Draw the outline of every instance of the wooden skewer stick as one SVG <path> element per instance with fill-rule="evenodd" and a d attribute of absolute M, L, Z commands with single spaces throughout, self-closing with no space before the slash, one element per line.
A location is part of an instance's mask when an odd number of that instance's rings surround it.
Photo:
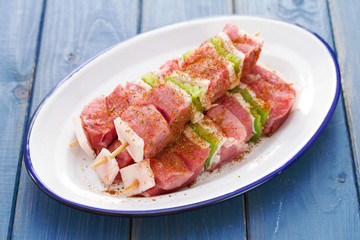
<path fill-rule="evenodd" d="M 125 142 L 120 146 L 107 157 L 105 157 L 96 162 L 91 165 L 92 168 L 94 169 L 101 165 L 105 163 L 110 159 L 114 158 L 119 154 L 129 145 L 128 142 Z"/>
<path fill-rule="evenodd" d="M 76 140 L 69 144 L 71 149 L 72 148 L 73 148 L 77 146 L 78 144 L 79 146 L 79 142 L 80 141 Z"/>
<path fill-rule="evenodd" d="M 125 194 L 130 191 L 138 187 L 139 185 L 139 181 L 137 180 L 135 180 L 131 185 L 121 191 L 123 192 L 121 193 Z"/>
<path fill-rule="evenodd" d="M 261 32 L 259 31 L 255 33 L 254 36 L 258 36 Z"/>

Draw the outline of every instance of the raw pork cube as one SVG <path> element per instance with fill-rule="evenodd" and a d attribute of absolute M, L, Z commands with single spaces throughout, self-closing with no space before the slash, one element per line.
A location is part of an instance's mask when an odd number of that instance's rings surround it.
<path fill-rule="evenodd" d="M 226 135 L 228 137 L 233 137 L 233 138 L 238 140 L 241 142 L 245 142 L 246 136 L 246 130 L 244 126 L 236 116 L 235 116 L 228 110 L 223 106 L 221 105 L 217 105 L 209 110 L 206 114 L 207 118 L 208 117 L 216 123 Z"/>
<path fill-rule="evenodd" d="M 219 104 L 227 108 L 232 114 L 238 118 L 245 128 L 246 130 L 246 136 L 245 141 L 249 141 L 250 139 L 253 135 L 253 124 L 254 118 L 251 114 L 250 110 L 251 106 L 247 103 L 245 101 L 239 93 L 231 94 L 228 93 L 224 95 L 216 102 Z"/>
<path fill-rule="evenodd" d="M 152 105 L 142 106 L 134 105 L 131 106 L 121 114 L 121 120 L 127 123 L 130 128 L 144 141 L 144 159 L 148 158 L 153 157 L 159 152 L 174 139 L 174 138 L 170 129 L 167 122 L 159 111 Z"/>
<path fill-rule="evenodd" d="M 188 184 L 189 183 L 193 182 L 203 169 L 206 160 L 209 156 L 210 152 L 210 144 L 203 139 L 195 133 L 193 129 L 188 126 L 185 129 L 183 134 L 180 139 L 170 146 L 169 147 L 170 151 L 174 152 L 181 157 L 189 169 L 193 173 L 192 177 L 188 180 Z"/>
<path fill-rule="evenodd" d="M 210 81 L 210 85 L 207 93 L 212 102 L 224 94 L 227 89 L 231 86 L 228 67 L 229 63 L 225 58 L 221 57 L 212 44 L 208 43 L 204 43 L 197 49 L 188 57 L 186 59 L 182 65 L 181 71 L 182 71 L 190 75 L 191 77 L 196 78 L 206 79 Z"/>
<path fill-rule="evenodd" d="M 179 156 L 172 152 L 165 150 L 155 157 L 150 159 L 150 165 L 155 177 L 155 181 L 156 185 L 142 194 L 143 195 L 148 197 L 162 194 L 174 191 L 184 186 L 188 183 L 189 180 L 192 176 L 194 172 L 190 171 L 184 162 Z"/>
<path fill-rule="evenodd" d="M 150 105 L 155 106 L 158 111 L 162 113 L 162 114 L 169 124 L 170 127 L 175 136 L 179 136 L 184 127 L 185 123 L 191 119 L 191 97 L 183 90 L 170 81 L 164 84 L 160 84 L 156 86 L 149 91 L 145 93 L 142 97 L 136 100 L 135 105 L 143 106 Z"/>
<path fill-rule="evenodd" d="M 119 85 L 109 96 L 105 97 L 100 97 L 94 100 L 85 106 L 80 116 L 82 120 L 82 124 L 85 131 L 88 139 L 90 143 L 96 152 L 99 153 L 102 148 L 106 148 L 116 138 L 116 134 L 115 127 L 113 121 L 116 117 L 124 111 L 129 105 L 125 98 L 121 94 L 123 88 Z"/>
<path fill-rule="evenodd" d="M 260 55 L 263 44 L 263 39 L 260 38 L 241 30 L 239 30 L 235 24 L 230 23 L 225 26 L 223 30 L 229 37 L 233 42 L 237 49 L 245 54 L 244 64 L 243 65 L 242 76 L 244 76 L 256 63 Z"/>
<path fill-rule="evenodd" d="M 252 68 L 248 74 L 243 77 L 241 81 L 247 84 L 250 89 L 256 94 L 256 96 L 266 102 L 270 109 L 269 115 L 263 130 L 263 135 L 268 135 L 273 133 L 277 130 L 287 117 L 290 112 L 295 99 L 296 92 L 291 86 L 291 84 L 287 83 L 280 75 L 264 66 L 259 64 L 258 64 Z"/>

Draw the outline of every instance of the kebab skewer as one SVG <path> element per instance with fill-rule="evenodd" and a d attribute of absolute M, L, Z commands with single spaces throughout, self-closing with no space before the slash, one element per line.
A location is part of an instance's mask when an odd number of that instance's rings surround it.
<path fill-rule="evenodd" d="M 214 95 L 216 96 L 215 93 Z M 226 84 L 225 83 L 225 85 L 226 85 Z"/>
<path fill-rule="evenodd" d="M 269 122 L 274 122 L 273 119 L 284 119 L 288 114 L 291 108 L 292 103 L 294 99 L 295 93 L 290 87 L 290 85 L 282 81 L 272 71 L 265 69 L 260 66 L 255 66 L 251 73 L 246 76 L 248 78 L 257 78 L 256 85 L 250 84 L 247 88 L 256 90 L 254 86 L 258 85 L 265 85 L 269 82 L 269 86 L 258 88 L 257 92 L 257 96 L 272 95 L 278 96 L 275 102 L 281 104 L 272 104 L 274 107 L 270 107 Z M 238 93 L 229 93 L 217 100 L 216 104 L 223 105 L 246 126 L 248 126 L 246 132 L 250 132 L 245 139 L 249 139 L 252 135 L 252 128 L 251 124 L 244 124 L 248 121 L 244 121 L 244 116 L 249 117 L 249 109 L 254 108 L 254 105 L 247 108 L 238 100 L 242 96 Z M 178 155 L 183 156 L 188 152 L 187 156 L 188 162 L 197 162 L 190 156 L 197 155 L 195 151 L 187 150 L 192 148 L 187 146 L 185 147 L 177 147 L 181 150 L 176 152 Z M 165 191 L 171 191 L 168 189 L 164 190 L 159 187 L 155 187 L 150 190 L 143 193 L 143 195 L 148 196 L 156 195 Z M 219 123 L 219 126 L 227 124 L 221 123 L 221 119 L 214 117 L 211 119 Z M 219 107 L 217 106 L 208 111 L 207 115 L 211 117 L 209 113 Z M 227 116 L 223 118 L 228 120 L 232 118 Z M 272 127 L 272 131 L 268 133 L 273 133 L 276 129 Z M 154 169 L 155 175 L 162 175 L 160 174 L 156 174 L 156 168 Z M 137 176 L 144 176 L 147 174 L 141 174 Z M 204 162 L 199 165 L 204 167 Z M 280 106 L 284 110 L 279 111 Z M 158 181 L 159 177 L 154 177 Z M 236 98 L 234 95 L 240 95 Z M 131 183 L 127 186 L 133 185 Z M 250 125 L 250 131 L 248 130 Z M 273 86 L 271 90 L 271 85 Z M 258 101 L 255 97 L 254 99 Z M 220 114 L 215 114 L 216 116 Z"/>
<path fill-rule="evenodd" d="M 206 81 L 208 85 L 212 91 L 207 91 L 208 97 L 208 99 L 214 98 L 212 99 L 218 98 L 228 87 L 236 85 L 239 81 L 239 77 L 235 76 L 236 71 L 239 76 L 239 65 L 244 61 L 240 61 L 240 58 L 235 56 L 237 55 L 244 58 L 245 53 L 236 52 L 236 50 L 233 46 L 228 43 L 232 42 L 230 41 L 226 34 L 219 34 L 219 37 L 212 38 L 208 43 L 203 44 L 200 50 L 194 54 L 190 54 L 188 62 L 185 58 L 184 69 L 186 74 L 191 74 L 196 77 L 196 74 L 199 73 L 198 77 L 203 78 L 205 73 L 208 79 L 210 74 L 215 73 L 220 71 L 220 74 L 216 75 L 217 79 L 211 78 Z M 210 59 L 213 60 L 210 62 L 214 67 L 209 71 L 201 71 L 201 64 L 208 64 Z M 180 129 L 179 132 L 181 132 L 181 128 L 183 124 L 189 120 L 189 119 L 181 114 L 181 117 L 185 120 L 180 122 L 180 127 L 173 127 L 176 129 Z M 227 53 L 224 48 L 231 49 L 231 45 L 232 47 L 233 53 L 235 49 L 236 54 Z M 229 60 L 233 60 L 232 63 L 228 60 L 229 64 L 220 64 L 226 58 Z M 226 73 L 227 69 L 230 73 L 230 77 L 226 78 L 226 76 L 221 76 L 221 74 Z M 134 158 L 141 162 L 141 158 Z M 224 57 L 223 58 L 219 58 L 218 54 Z M 180 85 L 181 80 L 178 82 L 174 82 Z M 158 102 L 156 101 L 151 102 L 155 104 Z M 182 83 L 182 87 L 183 85 L 189 83 Z M 205 101 L 204 105 L 208 107 Z M 218 69 L 220 68 L 224 68 L 225 65 L 225 69 Z M 169 79 L 174 81 L 174 78 Z M 221 39 L 227 39 L 225 41 Z M 159 86 L 165 86 L 164 84 Z M 167 138 L 171 140 L 171 137 Z M 129 132 L 127 131 L 121 131 L 124 132 Z M 258 58 L 259 51 L 257 55 Z M 165 83 L 168 85 L 170 83 Z M 236 59 L 234 62 L 234 58 Z M 205 58 L 205 62 L 203 61 Z M 169 143 L 170 141 L 166 142 Z"/>
<path fill-rule="evenodd" d="M 122 168 L 120 171 L 125 186 L 132 186 L 131 191 L 126 188 L 124 194 L 130 196 L 134 195 L 153 196 L 174 191 L 187 185 L 194 180 L 205 167 L 206 165 L 210 166 L 206 170 L 213 170 L 219 167 L 226 162 L 231 160 L 245 150 L 246 146 L 245 141 L 251 139 L 256 133 L 250 123 L 252 115 L 251 109 L 254 109 L 264 101 L 268 107 L 268 120 L 262 127 L 267 135 L 274 133 L 290 112 L 295 96 L 295 92 L 288 83 L 271 70 L 266 68 L 259 64 L 253 67 L 246 77 L 254 80 L 251 84 L 245 85 L 248 91 L 252 91 L 254 95 L 253 98 L 257 105 L 251 105 L 247 103 L 240 93 L 228 93 L 216 101 L 216 106 L 208 110 L 203 120 L 195 124 L 188 123 L 181 138 L 174 143 L 169 145 L 159 154 L 146 163 L 152 171 L 133 174 L 131 169 L 134 169 L 138 163 L 133 164 L 129 167 Z M 140 182 L 144 180 L 149 183 L 149 179 L 155 179 L 155 185 L 148 190 L 146 185 L 135 187 L 131 184 L 135 181 Z M 128 174 L 132 176 L 130 183 L 127 178 Z M 189 137 L 190 132 L 194 137 Z M 244 120 L 247 116 L 248 121 Z"/>
<path fill-rule="evenodd" d="M 164 81 L 171 81 L 185 90 L 192 97 L 192 101 L 198 110 L 208 109 L 211 105 L 212 100 L 217 98 L 227 89 L 238 85 L 242 70 L 242 66 L 245 59 L 245 53 L 238 51 L 226 33 L 222 32 L 215 37 L 210 39 L 207 43 L 205 43 L 198 49 L 184 57 L 184 61 L 181 71 L 178 71 L 170 77 L 166 77 Z M 255 57 L 251 56 L 250 61 L 256 62 L 260 52 L 262 44 L 261 40 L 257 39 L 257 46 L 251 55 L 257 56 Z M 159 82 L 159 77 L 151 75 L 144 79 L 152 86 L 153 86 Z M 205 93 L 199 98 L 195 95 L 200 91 L 199 90 Z M 250 42 L 245 32 L 245 39 L 241 40 L 244 42 Z M 207 65 L 213 65 L 204 71 L 203 65 Z M 225 73 L 226 73 L 227 69 L 229 76 L 220 76 Z M 185 120 L 189 120 L 187 118 L 182 116 L 184 114 L 180 114 Z M 107 160 L 103 159 L 99 163 L 105 162 Z M 246 64 L 250 66 L 252 64 Z"/>
<path fill-rule="evenodd" d="M 229 24 L 225 26 L 224 31 L 220 33 L 215 37 L 209 40 L 209 42 L 214 43 L 215 47 L 221 55 L 233 61 L 236 72 L 242 67 L 237 65 L 243 64 L 244 60 L 252 63 L 245 63 L 244 69 L 243 71 L 244 73 L 249 70 L 249 66 L 253 64 L 259 56 L 261 49 L 262 44 L 262 40 L 258 38 L 255 38 L 245 32 L 238 30 L 234 24 Z M 143 79 L 150 85 L 153 86 L 154 81 L 159 81 L 160 76 L 160 83 L 168 75 L 174 70 L 180 68 L 181 63 L 184 59 L 179 58 L 169 61 L 161 67 L 160 67 L 159 71 L 156 71 L 155 78 L 145 76 Z M 184 54 L 184 58 L 191 54 L 192 51 L 190 51 L 186 54 Z M 76 141 L 70 145 L 76 145 Z M 97 146 L 94 146 L 95 150 L 97 152 Z M 237 46 L 234 49 L 234 43 Z M 241 60 L 236 60 L 237 57 Z M 136 96 L 139 94 L 133 94 Z M 236 85 L 236 81 L 234 84 Z M 203 102 L 206 105 L 207 104 Z"/>

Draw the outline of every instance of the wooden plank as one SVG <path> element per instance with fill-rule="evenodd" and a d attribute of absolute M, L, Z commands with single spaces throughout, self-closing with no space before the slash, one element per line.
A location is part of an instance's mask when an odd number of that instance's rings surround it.
<path fill-rule="evenodd" d="M 244 217 L 244 206 L 243 197 L 241 196 L 232 200 L 199 210 L 173 215 L 149 218 L 133 218 L 131 239 L 196 239 L 209 238 L 220 239 L 225 235 L 232 239 L 244 239 L 246 236 Z M 144 0 L 143 5 L 142 26 L 141 30 L 145 31 L 169 24 L 200 17 L 232 13 L 232 6 L 231 1 L 172 1 L 171 2 L 165 0 L 161 1 L 150 1 Z"/>
<path fill-rule="evenodd" d="M 216 205 L 173 215 L 145 218 L 139 218 L 133 219 L 131 239 L 221 239 L 225 236 L 229 237 L 229 239 L 245 239 L 244 206 L 243 197 L 241 196 Z"/>
<path fill-rule="evenodd" d="M 142 32 L 161 27 L 170 24 L 202 17 L 218 15 L 231 14 L 233 10 L 232 1 L 230 0 L 225 0 L 217 1 L 213 0 L 209 1 L 204 0 L 194 1 L 189 0 L 183 1 L 176 0 L 171 2 L 164 0 L 159 1 L 155 0 L 143 0 L 143 6 L 142 19 L 141 30 Z"/>
<path fill-rule="evenodd" d="M 0 149 L 0 194 L 1 198 L 0 203 L 0 239 L 6 239 L 9 230 L 11 231 L 14 204 L 13 203 L 16 198 L 18 173 L 20 159 L 24 122 L 27 117 L 27 110 L 29 99 L 29 90 L 32 84 L 34 65 L 39 27 L 41 17 L 42 1 L 34 1 L 30 3 L 29 1 L 18 0 L 16 1 L 3 1 L 0 10 L 0 98 L 0 140 L 1 144 Z"/>
<path fill-rule="evenodd" d="M 40 101 L 54 85 L 76 67 L 95 54 L 108 47 L 134 35 L 137 33 L 137 23 L 138 1 L 113 1 L 109 4 L 97 1 L 49 1 L 46 5 L 44 27 L 42 35 L 40 53 L 33 94 L 32 113 Z M 24 165 L 22 166 L 18 197 L 12 237 L 26 239 L 92 239 L 107 239 L 128 238 L 130 222 L 128 218 L 116 218 L 97 215 L 75 210 L 57 202 L 40 191 L 29 177 Z"/>
<path fill-rule="evenodd" d="M 346 109 L 347 119 L 350 132 L 356 177 L 359 199 L 360 197 L 360 129 L 359 125 L 360 119 L 360 115 L 359 111 L 360 107 L 360 97 L 358 93 L 360 90 L 360 86 L 359 79 L 360 75 L 358 68 L 360 61 L 358 55 L 360 47 L 360 43 L 355 40 L 360 38 L 360 34 L 357 30 L 360 26 L 358 12 L 359 14 L 360 7 L 359 2 L 354 0 L 345 2 L 343 1 L 331 0 L 329 5 L 335 40 L 339 63 L 342 75 L 342 88 L 344 92 L 344 98 Z"/>
<path fill-rule="evenodd" d="M 319 138 L 310 149 L 282 174 L 246 194 L 246 202 L 248 209 L 249 237 L 257 239 L 354 239 L 360 236 L 358 209 L 358 201 L 354 182 L 352 161 L 344 114 L 343 101 L 340 99 L 333 117 Z M 331 46 L 333 42 L 328 14 L 327 1 L 322 1 L 269 1 L 236 1 L 236 13 L 244 13 L 257 14 L 286 19 L 303 25 L 322 36 Z M 342 46 L 350 46 L 343 43 Z M 351 48 L 355 55 L 355 50 Z"/>

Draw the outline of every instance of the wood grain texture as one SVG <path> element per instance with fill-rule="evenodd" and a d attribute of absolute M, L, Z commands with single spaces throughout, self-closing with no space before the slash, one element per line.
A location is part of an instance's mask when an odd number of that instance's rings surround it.
<path fill-rule="evenodd" d="M 108 47 L 137 34 L 138 1 L 67 1 L 49 1 L 46 5 L 44 28 L 42 34 L 40 53 L 32 100 L 32 113 L 42 99 L 54 85 L 76 67 L 92 56 Z M 21 176 L 12 237 L 17 239 L 107 239 L 128 238 L 130 222 L 128 218 L 112 217 L 107 217 L 75 210 L 55 201 L 43 193 L 36 187 L 23 166 L 21 170 Z"/>
<path fill-rule="evenodd" d="M 355 0 L 347 1 L 345 5 L 343 1 L 331 0 L 329 6 L 335 39 L 335 45 L 337 50 L 338 58 L 342 76 L 342 88 L 344 92 L 344 97 L 346 109 L 348 124 L 350 132 L 356 177 L 359 199 L 360 197 L 360 129 L 359 125 L 360 119 L 360 115 L 359 111 L 360 107 L 360 93 L 359 95 L 360 84 L 359 80 L 360 76 L 359 70 L 360 62 L 359 56 L 360 44 L 357 40 L 360 38 L 360 33 L 358 30 L 360 27 L 360 19 L 359 15 L 360 7 L 359 2 Z"/>
<path fill-rule="evenodd" d="M 125 239 L 130 237 L 134 239 L 243 239 L 247 237 L 251 239 L 358 239 L 360 235 L 359 208 L 359 197 L 356 189 L 359 185 L 359 129 L 356 124 L 360 119 L 357 92 L 360 88 L 358 81 L 357 60 L 359 19 L 357 15 L 360 9 L 360 4 L 354 0 L 347 1 L 331 0 L 328 6 L 326 1 L 276 0 L 235 0 L 234 8 L 231 1 L 182 0 L 172 1 L 161 0 L 125 1 L 118 0 L 106 1 L 47 1 L 45 19 L 40 48 L 39 62 L 35 63 L 36 43 L 39 28 L 42 2 L 17 1 L 0 1 L 0 85 L 1 142 L 0 151 L 0 194 L 1 200 L 0 239 L 6 238 L 11 214 L 11 202 L 16 184 L 16 171 L 21 171 L 12 237 L 18 239 Z M 244 195 L 213 206 L 178 214 L 151 218 L 134 218 L 106 217 L 75 210 L 59 203 L 42 193 L 29 177 L 24 167 L 17 169 L 26 110 L 29 103 L 29 90 L 35 78 L 31 113 L 50 89 L 73 69 L 98 52 L 122 40 L 137 34 L 138 30 L 146 31 L 173 23 L 199 17 L 233 13 L 275 17 L 293 21 L 307 27 L 321 36 L 333 47 L 334 38 L 342 72 L 346 109 L 352 142 L 349 141 L 345 117 L 344 104 L 341 97 L 331 121 L 311 148 L 282 174 Z M 33 79 L 33 68 L 37 63 L 37 74 Z M 331 14 L 332 30 L 328 9 Z"/>
<path fill-rule="evenodd" d="M 351 155 L 346 125 L 344 118 L 344 109 L 342 100 L 340 99 L 334 115 L 322 134 L 310 149 L 282 174 L 246 194 L 246 202 L 248 207 L 249 237 L 253 239 L 355 239 L 360 236 L 358 208 L 358 203 L 354 181 Z M 329 44 L 333 45 L 331 28 L 326 1 L 236 1 L 236 12 L 264 15 L 289 20 L 305 26 L 323 37 Z"/>
<path fill-rule="evenodd" d="M 222 239 L 226 236 L 230 239 L 245 239 L 244 212 L 243 213 L 244 208 L 243 197 L 241 196 L 212 206 L 173 215 L 147 218 L 139 218 L 133 219 L 132 230 L 132 239 L 140 240 L 145 239 L 182 239 Z"/>
<path fill-rule="evenodd" d="M 0 144 L 0 217 L 0 239 L 5 239 L 12 224 L 12 215 L 13 201 L 16 195 L 19 162 L 20 158 L 24 124 L 26 117 L 27 109 L 29 101 L 29 92 L 32 83 L 36 52 L 37 41 L 40 23 L 42 5 L 42 1 L 35 1 L 31 3 L 27 1 L 18 0 L 16 1 L 0 1 L 0 64 Z"/>
<path fill-rule="evenodd" d="M 174 215 L 150 218 L 137 218 L 133 219 L 132 228 L 132 239 L 220 239 L 226 235 L 231 239 L 244 239 L 246 235 L 244 217 L 244 206 L 243 197 L 241 196 L 232 200 L 210 207 L 198 210 Z M 231 14 L 233 9 L 230 1 L 170 1 L 153 1 L 144 0 L 143 3 L 143 10 L 141 30 L 145 31 L 169 24 L 200 17 L 215 15 Z"/>
<path fill-rule="evenodd" d="M 231 14 L 233 11 L 232 0 L 222 0 L 218 1 L 214 0 L 209 1 L 207 0 L 199 0 L 195 1 L 189 0 L 178 0 L 174 1 L 158 0 L 143 0 L 143 7 L 141 27 L 142 32 L 157 28 L 174 23 L 208 16 L 214 16 L 218 15 Z"/>

